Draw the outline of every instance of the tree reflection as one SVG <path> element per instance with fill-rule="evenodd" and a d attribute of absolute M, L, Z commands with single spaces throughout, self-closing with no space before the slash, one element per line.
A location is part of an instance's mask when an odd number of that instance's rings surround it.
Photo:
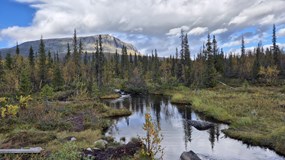
<path fill-rule="evenodd" d="M 211 148 L 214 149 L 215 138 L 215 134 L 216 132 L 215 127 L 213 127 L 208 130 L 209 136 L 209 140 L 211 144 Z"/>
<path fill-rule="evenodd" d="M 184 106 L 177 106 L 177 108 L 183 119 L 182 124 L 183 122 L 184 134 L 184 138 L 185 150 L 187 150 L 188 146 L 187 146 L 188 144 L 188 140 L 191 144 L 192 138 L 192 129 L 190 125 L 189 125 L 187 121 L 192 119 L 192 117 L 191 112 L 192 112 L 191 108 L 183 105 Z"/>

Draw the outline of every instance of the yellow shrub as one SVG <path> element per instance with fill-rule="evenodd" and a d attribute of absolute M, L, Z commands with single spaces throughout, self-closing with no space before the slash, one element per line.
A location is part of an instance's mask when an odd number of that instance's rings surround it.
<path fill-rule="evenodd" d="M 20 97 L 19 104 L 22 109 L 25 109 L 27 107 L 28 103 L 28 102 L 32 100 L 32 97 L 30 95 L 26 96 L 22 96 L 22 94 Z"/>
<path fill-rule="evenodd" d="M 19 106 L 15 105 L 7 105 L 6 107 L 2 107 L 1 110 L 1 117 L 4 118 L 8 116 L 10 116 L 15 117 L 17 114 L 19 110 Z"/>

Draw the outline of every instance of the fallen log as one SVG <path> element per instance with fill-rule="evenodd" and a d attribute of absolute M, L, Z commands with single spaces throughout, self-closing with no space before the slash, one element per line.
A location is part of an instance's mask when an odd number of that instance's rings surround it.
<path fill-rule="evenodd" d="M 33 147 L 35 148 L 22 149 L 24 148 L 18 149 L 0 149 L 0 154 L 33 154 L 40 153 L 43 149 L 40 147 Z"/>

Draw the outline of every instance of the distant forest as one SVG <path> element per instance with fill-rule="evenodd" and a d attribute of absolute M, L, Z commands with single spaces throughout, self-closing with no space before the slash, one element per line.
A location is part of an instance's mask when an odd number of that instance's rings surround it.
<path fill-rule="evenodd" d="M 54 91 L 69 90 L 77 90 L 77 94 L 89 94 L 115 88 L 122 88 L 130 91 L 139 92 L 145 92 L 149 89 L 160 88 L 165 88 L 174 86 L 183 85 L 194 88 L 210 88 L 214 87 L 219 83 L 224 83 L 232 79 L 236 80 L 240 83 L 251 83 L 259 85 L 281 85 L 281 80 L 285 74 L 285 53 L 277 46 L 277 41 L 275 25 L 273 25 L 272 36 L 272 46 L 269 48 L 264 48 L 261 42 L 257 42 L 257 46 L 252 50 L 246 49 L 243 36 L 240 41 L 241 43 L 240 54 L 231 53 L 225 54 L 223 49 L 219 49 L 218 43 L 214 35 L 208 34 L 207 41 L 198 54 L 195 59 L 191 59 L 191 54 L 187 34 L 181 31 L 181 46 L 177 49 L 175 54 L 169 57 L 158 57 L 157 49 L 149 56 L 138 54 L 129 55 L 126 46 L 107 58 L 104 54 L 101 35 L 96 43 L 96 52 L 90 53 L 84 52 L 83 44 L 78 38 L 75 29 L 72 44 L 66 44 L 67 48 L 67 52 L 64 58 L 60 58 L 58 54 L 47 51 L 42 37 L 37 55 L 31 46 L 30 48 L 29 57 L 22 56 L 17 44 L 15 54 L 7 54 L 3 58 L 0 53 L 0 95 L 15 94 L 29 94 L 38 92 L 45 86 L 51 87 Z"/>

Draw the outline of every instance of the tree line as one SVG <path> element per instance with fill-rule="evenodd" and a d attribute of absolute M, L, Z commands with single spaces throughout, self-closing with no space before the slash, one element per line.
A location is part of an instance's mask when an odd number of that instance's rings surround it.
<path fill-rule="evenodd" d="M 169 57 L 159 57 L 156 49 L 149 55 L 143 55 L 138 53 L 132 54 L 128 54 L 126 45 L 119 50 L 107 57 L 104 52 L 101 34 L 95 44 L 95 52 L 87 53 L 84 49 L 84 45 L 78 36 L 75 29 L 72 44 L 67 43 L 67 52 L 64 57 L 60 57 L 58 53 L 52 53 L 46 50 L 43 38 L 40 39 L 39 49 L 36 54 L 31 46 L 28 57 L 23 57 L 17 43 L 15 54 L 8 53 L 4 58 L 0 55 L 0 94 L 6 94 L 10 93 L 29 94 L 40 91 L 46 84 L 59 91 L 71 89 L 76 90 L 77 93 L 82 92 L 89 94 L 109 88 L 127 88 L 140 91 L 144 91 L 148 88 L 167 87 L 181 85 L 185 85 L 191 87 L 208 88 L 215 87 L 219 81 L 227 79 L 237 79 L 254 83 L 272 85 L 278 84 L 277 80 L 285 75 L 284 54 L 277 44 L 276 31 L 275 25 L 273 25 L 272 38 L 272 46 L 265 49 L 260 41 L 255 49 L 246 49 L 244 38 L 242 35 L 240 54 L 229 53 L 225 54 L 222 48 L 220 49 L 215 35 L 208 34 L 207 40 L 196 57 L 191 59 L 191 55 L 188 35 L 182 31 L 180 36 L 181 46 L 175 50 L 177 52 Z"/>

